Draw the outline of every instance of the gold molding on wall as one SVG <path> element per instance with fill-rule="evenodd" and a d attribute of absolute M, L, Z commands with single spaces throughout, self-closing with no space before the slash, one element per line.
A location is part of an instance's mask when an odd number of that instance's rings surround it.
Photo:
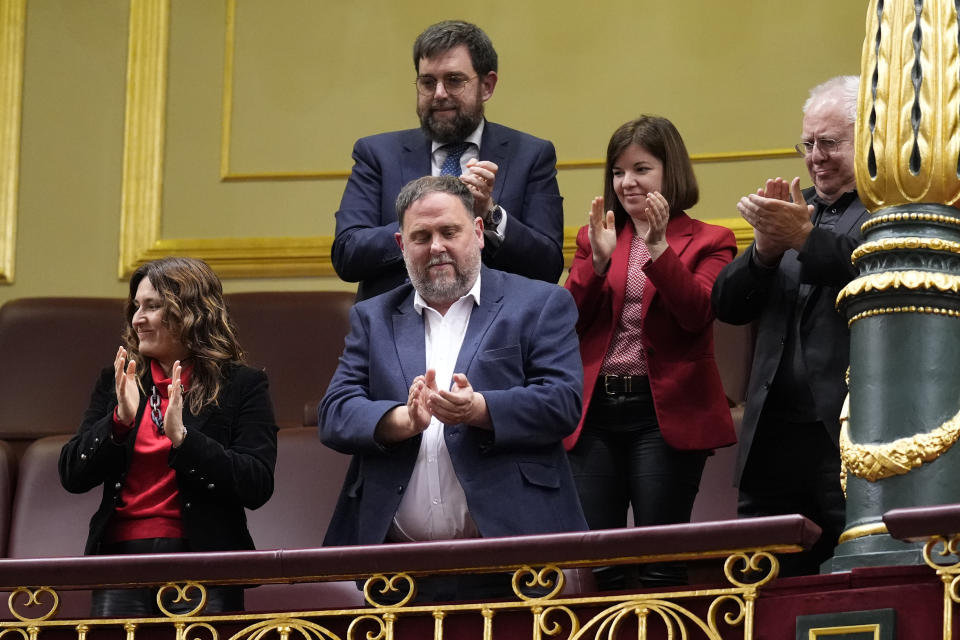
<path fill-rule="evenodd" d="M 167 255 L 188 255 L 206 260 L 223 277 L 335 276 L 330 259 L 332 236 L 209 238 L 160 238 L 162 203 L 167 67 L 169 40 L 170 0 L 131 0 L 121 220 L 119 276 L 124 279 L 143 262 Z M 229 163 L 232 120 L 236 0 L 227 0 L 223 91 L 220 171 L 222 181 L 262 181 L 347 179 L 350 171 L 273 172 L 244 174 L 230 174 Z M 727 152 L 692 155 L 693 162 L 728 162 L 796 156 L 795 150 L 774 149 L 765 151 Z M 752 239 L 752 229 L 739 218 L 712 221 L 734 229 L 739 248 L 747 246 Z M 575 251 L 576 227 L 566 227 L 564 241 L 564 256 L 569 266 Z M 603 168 L 603 161 L 558 162 L 558 170 Z"/>
<path fill-rule="evenodd" d="M 331 238 L 321 237 L 174 238 L 160 239 L 161 228 L 167 73 L 170 19 L 170 0 L 130 0 L 129 40 L 120 235 L 119 278 L 126 278 L 143 262 L 167 255 L 187 255 L 204 259 L 223 277 L 277 277 L 311 275 L 335 275 L 329 258 Z M 230 105 L 225 102 L 224 113 L 229 119 Z M 228 11 L 235 7 L 235 1 L 228 2 Z"/>
<path fill-rule="evenodd" d="M 733 231 L 737 245 L 738 251 L 742 251 L 750 245 L 753 240 L 753 228 L 749 226 L 743 218 L 736 218 L 710 219 L 709 223 L 729 228 Z M 576 251 L 576 237 L 580 227 L 569 226 L 564 229 L 564 242 L 563 251 L 565 268 L 569 268 L 571 264 Z"/>
<path fill-rule="evenodd" d="M 130 9 L 121 209 L 119 265 L 119 277 L 126 278 L 145 258 L 145 253 L 155 247 L 160 234 L 162 204 L 164 140 L 170 9 L 169 0 L 130 0 Z"/>
<path fill-rule="evenodd" d="M 20 135 L 22 122 L 23 71 L 26 21 L 26 0 L 0 0 L 0 283 L 12 283 L 14 278 L 15 254 L 15 240 L 18 204 Z"/>

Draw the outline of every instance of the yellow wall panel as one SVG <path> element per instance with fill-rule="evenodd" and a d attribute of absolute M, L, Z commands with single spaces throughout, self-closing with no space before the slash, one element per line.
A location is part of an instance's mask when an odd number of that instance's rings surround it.
<path fill-rule="evenodd" d="M 355 138 L 380 131 L 416 126 L 411 41 L 427 24 L 452 16 L 475 21 L 488 31 L 500 55 L 500 82 L 488 108 L 489 118 L 555 141 L 569 237 L 582 221 L 591 196 L 601 189 L 601 160 L 609 133 L 622 122 L 646 111 L 674 119 L 696 159 L 703 200 L 691 213 L 744 230 L 735 210 L 736 199 L 773 175 L 804 175 L 800 159 L 779 157 L 718 162 L 724 155 L 765 150 L 781 157 L 799 137 L 800 107 L 810 86 L 833 75 L 858 71 L 866 4 L 852 0 L 683 1 L 615 0 L 599 3 L 490 0 L 482 5 L 460 5 L 455 16 L 435 3 L 356 2 L 307 0 L 46 0 L 28 3 L 16 283 L 0 288 L 0 299 L 37 294 L 117 295 L 117 265 L 178 251 L 211 258 L 232 289 L 350 288 L 330 274 L 327 252 Z M 127 60 L 132 19 L 159 6 L 170 8 L 164 28 L 169 53 L 165 60 L 161 148 L 159 180 L 136 188 L 153 188 L 158 207 L 124 201 L 134 190 L 130 150 L 129 97 L 151 87 L 129 87 Z"/>

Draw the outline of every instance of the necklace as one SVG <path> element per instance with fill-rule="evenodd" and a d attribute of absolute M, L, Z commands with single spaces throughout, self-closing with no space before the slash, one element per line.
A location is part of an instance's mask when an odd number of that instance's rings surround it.
<path fill-rule="evenodd" d="M 164 436 L 163 421 L 163 416 L 161 412 L 161 400 L 154 384 L 151 390 L 151 395 L 149 401 L 151 412 L 151 418 L 157 430 L 159 436 Z"/>

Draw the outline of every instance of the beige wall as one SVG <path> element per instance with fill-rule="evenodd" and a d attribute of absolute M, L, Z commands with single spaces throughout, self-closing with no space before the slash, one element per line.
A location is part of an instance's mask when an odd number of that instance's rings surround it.
<path fill-rule="evenodd" d="M 607 0 L 589 8 L 580 2 L 490 0 L 479 5 L 460 4 L 457 17 L 426 2 L 283 0 L 104 0 L 26 0 L 22 100 L 13 283 L 0 286 L 0 300 L 37 295 L 123 295 L 120 262 L 180 250 L 213 259 L 229 290 L 346 288 L 329 269 L 328 248 L 355 138 L 378 131 L 416 126 L 410 44 L 423 26 L 451 16 L 481 23 L 501 54 L 500 81 L 487 109 L 489 118 L 553 140 L 557 147 L 568 237 L 583 220 L 590 197 L 600 189 L 600 163 L 609 134 L 622 122 L 646 111 L 672 118 L 697 162 L 703 200 L 691 213 L 745 231 L 733 205 L 768 175 L 803 175 L 798 158 L 715 161 L 724 155 L 759 151 L 780 154 L 798 140 L 800 106 L 810 86 L 835 74 L 858 72 L 866 4 L 858 0 L 680 0 L 673 2 Z M 148 52 L 134 59 L 132 87 L 127 80 L 131 19 L 137 48 L 153 38 L 170 46 L 166 56 Z M 158 114 L 159 133 L 123 135 L 129 95 L 135 124 Z M 17 22 L 5 10 L 25 0 L 0 0 L 0 31 Z M 154 231 L 121 247 L 121 218 L 130 231 Z M 144 59 L 152 55 L 162 74 L 145 75 Z M 164 145 L 154 162 L 145 150 L 158 141 Z M 131 167 L 160 169 L 154 174 L 134 172 Z M 160 196 L 154 206 L 144 194 Z"/>

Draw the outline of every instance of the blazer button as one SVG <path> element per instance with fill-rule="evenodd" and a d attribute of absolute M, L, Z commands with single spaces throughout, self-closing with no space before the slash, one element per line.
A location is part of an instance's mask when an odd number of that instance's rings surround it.
<path fill-rule="evenodd" d="M 398 494 L 402 494 L 404 490 L 404 486 L 402 485 L 401 485 L 397 487 L 397 492 Z"/>
<path fill-rule="evenodd" d="M 764 390 L 769 390 L 771 385 L 769 382 L 764 382 L 763 385 L 762 384 Z"/>
<path fill-rule="evenodd" d="M 94 443 L 99 443 L 100 441 L 99 437 L 95 437 L 94 439 Z"/>
<path fill-rule="evenodd" d="M 191 509 L 192 505 L 190 502 L 186 502 L 184 505 L 184 509 L 187 510 Z"/>
<path fill-rule="evenodd" d="M 196 469 L 195 468 L 191 468 L 187 473 L 192 475 L 196 473 Z"/>
<path fill-rule="evenodd" d="M 206 490 L 214 490 L 215 488 L 215 484 L 213 483 L 209 483 L 206 488 L 208 489 Z"/>
<path fill-rule="evenodd" d="M 87 457 L 86 453 L 81 453 L 80 455 L 80 459 L 85 461 L 87 458 Z"/>
<path fill-rule="evenodd" d="M 114 486 L 115 490 L 119 491 L 120 490 L 122 489 L 122 484 L 119 482 L 117 482 Z"/>

